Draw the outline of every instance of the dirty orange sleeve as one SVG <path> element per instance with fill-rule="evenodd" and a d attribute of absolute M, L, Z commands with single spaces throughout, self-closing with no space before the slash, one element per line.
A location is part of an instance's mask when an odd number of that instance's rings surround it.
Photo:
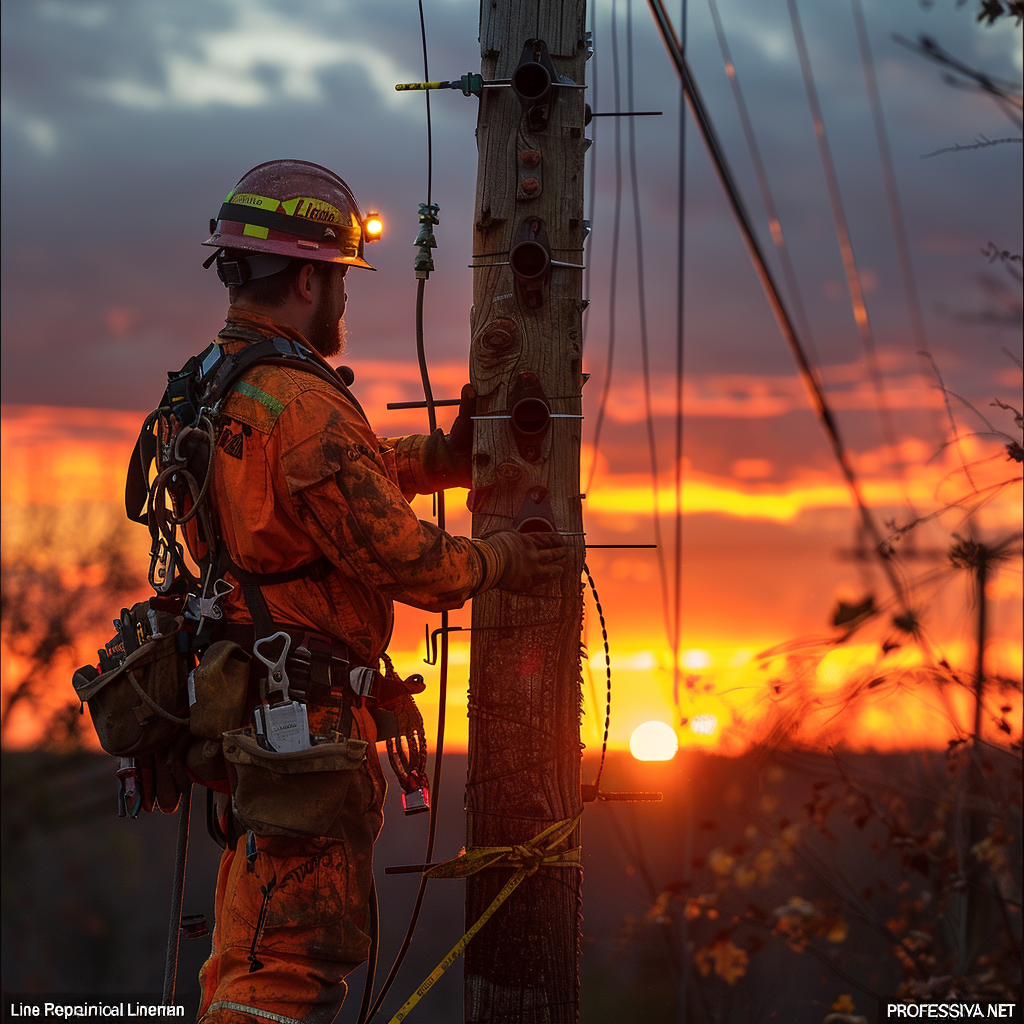
<path fill-rule="evenodd" d="M 497 566 L 491 566 L 490 551 L 479 550 L 487 543 L 451 536 L 430 523 L 419 521 L 404 496 L 393 454 L 381 451 L 380 440 L 343 398 L 317 390 L 307 391 L 290 403 L 278 422 L 281 461 L 296 518 L 327 556 L 346 573 L 392 599 L 433 612 L 461 606 L 468 597 L 492 582 Z"/>
<path fill-rule="evenodd" d="M 415 495 L 428 495 L 453 486 L 466 486 L 461 483 L 453 483 L 452 478 L 456 471 L 455 463 L 449 450 L 447 439 L 442 429 L 438 428 L 428 435 L 413 435 L 380 439 L 382 444 L 394 449 L 398 476 L 398 482 L 404 496 L 410 498 Z"/>

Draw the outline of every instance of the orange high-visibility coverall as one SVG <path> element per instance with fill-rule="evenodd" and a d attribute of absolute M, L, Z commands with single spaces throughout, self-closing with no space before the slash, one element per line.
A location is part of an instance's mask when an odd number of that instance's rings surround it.
<path fill-rule="evenodd" d="M 377 664 L 393 627 L 393 599 L 432 611 L 457 607 L 474 593 L 492 586 L 502 571 L 501 553 L 485 541 L 454 537 L 416 518 L 406 499 L 416 493 L 430 493 L 459 480 L 440 430 L 427 437 L 378 439 L 353 401 L 313 374 L 281 366 L 260 365 L 247 372 L 223 405 L 210 497 L 222 538 L 235 562 L 248 572 L 279 573 L 326 555 L 332 568 L 320 581 L 302 580 L 262 588 L 274 623 L 305 628 L 343 641 L 365 664 Z M 244 835 L 223 853 L 217 885 L 213 950 L 201 973 L 200 1019 L 206 1024 L 242 1021 L 331 1022 L 346 995 L 344 977 L 368 956 L 368 904 L 372 880 L 372 846 L 381 826 L 385 784 L 375 750 L 376 726 L 366 707 L 352 707 L 352 735 L 369 741 L 367 764 L 349 787 L 344 839 L 256 836 L 257 856 L 247 860 Z M 307 344 L 294 330 L 233 307 L 218 341 L 233 352 L 249 343 L 278 335 Z M 310 731 L 323 734 L 342 725 L 336 709 L 309 705 Z M 251 619 L 238 586 L 223 602 L 227 620 L 248 623 Z"/>

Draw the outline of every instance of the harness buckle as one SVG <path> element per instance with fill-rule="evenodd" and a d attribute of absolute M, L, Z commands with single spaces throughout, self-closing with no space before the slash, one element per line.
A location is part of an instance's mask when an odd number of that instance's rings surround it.
<path fill-rule="evenodd" d="M 233 585 L 223 579 L 219 579 L 214 582 L 212 596 L 208 597 L 192 594 L 187 597 L 184 609 L 184 617 L 194 621 L 201 622 L 206 618 L 218 620 L 223 617 L 223 612 L 218 603 L 234 589 Z"/>
<path fill-rule="evenodd" d="M 373 696 L 377 683 L 378 673 L 374 668 L 367 666 L 357 666 L 349 671 L 349 681 L 353 691 L 360 699 Z"/>

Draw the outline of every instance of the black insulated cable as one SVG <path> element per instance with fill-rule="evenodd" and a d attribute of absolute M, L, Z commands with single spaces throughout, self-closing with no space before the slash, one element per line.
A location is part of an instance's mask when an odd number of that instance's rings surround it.
<path fill-rule="evenodd" d="M 440 800 L 443 758 L 449 649 L 449 612 L 443 611 L 441 617 L 438 695 L 439 706 L 437 736 L 431 792 L 431 802 L 424 865 L 432 862 Z M 372 972 L 368 976 L 357 1024 L 368 1024 L 378 1013 L 400 969 L 409 948 L 418 923 L 428 879 L 422 875 L 405 936 L 394 961 L 376 998 L 372 994 Z M 425 353 L 424 332 L 424 296 L 426 279 L 422 277 L 417 282 L 416 317 L 416 337 L 417 357 L 427 410 L 429 430 L 432 434 L 437 427 L 436 410 Z M 432 130 L 430 114 L 430 94 L 426 92 L 427 147 L 427 205 L 432 203 Z M 418 4 L 424 68 L 424 81 L 429 81 L 426 34 L 422 0 Z M 444 494 L 441 490 L 436 496 L 437 526 L 443 531 L 446 525 Z"/>

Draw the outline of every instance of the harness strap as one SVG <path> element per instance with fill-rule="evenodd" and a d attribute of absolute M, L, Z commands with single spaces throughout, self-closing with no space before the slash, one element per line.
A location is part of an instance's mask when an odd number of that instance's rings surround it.
<path fill-rule="evenodd" d="M 331 564 L 324 554 L 312 561 L 288 570 L 272 573 L 253 573 L 240 568 L 225 550 L 222 565 L 241 585 L 244 600 L 252 618 L 257 639 L 270 636 L 277 631 L 261 587 L 292 582 L 301 579 L 321 579 Z"/>

